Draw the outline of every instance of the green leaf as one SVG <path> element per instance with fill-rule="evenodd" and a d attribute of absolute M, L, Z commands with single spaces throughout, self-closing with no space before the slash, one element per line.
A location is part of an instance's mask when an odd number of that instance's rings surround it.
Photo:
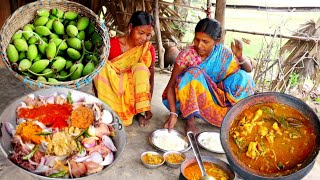
<path fill-rule="evenodd" d="M 71 96 L 71 92 L 69 91 L 67 96 L 67 100 L 69 104 L 73 104 L 72 97 Z"/>

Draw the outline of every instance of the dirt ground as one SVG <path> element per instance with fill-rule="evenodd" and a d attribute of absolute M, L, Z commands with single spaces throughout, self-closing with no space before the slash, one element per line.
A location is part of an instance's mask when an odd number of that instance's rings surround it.
<path fill-rule="evenodd" d="M 127 143 L 124 152 L 116 163 L 108 170 L 90 178 L 83 178 L 86 179 L 98 179 L 96 180 L 109 179 L 125 180 L 134 179 L 145 180 L 149 179 L 158 180 L 166 179 L 171 180 L 179 179 L 180 169 L 173 169 L 165 165 L 162 166 L 157 169 L 146 169 L 142 164 L 140 160 L 140 156 L 142 152 L 151 150 L 156 151 L 148 142 L 148 138 L 150 134 L 157 129 L 162 128 L 163 124 L 168 116 L 168 110 L 163 105 L 161 101 L 161 94 L 170 77 L 167 73 L 162 73 L 157 72 L 155 76 L 155 85 L 153 98 L 152 102 L 153 114 L 152 122 L 148 127 L 140 128 L 137 121 L 134 121 L 133 125 L 125 128 L 127 139 Z M 17 98 L 31 92 L 31 90 L 24 86 L 24 84 L 15 78 L 12 73 L 7 70 L 0 61 L 0 106 L 1 112 L 5 109 L 7 105 L 14 101 Z M 0 179 L 17 180 L 31 180 L 36 178 L 19 169 L 6 159 L 2 153 L 0 153 Z M 311 180 L 320 179 L 320 159 L 318 155 L 315 165 L 312 170 L 303 180 Z M 197 123 L 200 131 L 221 131 L 217 128 L 209 125 L 199 120 Z M 201 154 L 203 155 L 216 157 L 225 161 L 226 161 L 225 154 L 218 154 L 209 152 L 201 148 Z M 181 120 L 176 126 L 177 130 L 184 132 L 184 126 Z M 89 93 L 92 93 L 90 87 L 86 87 L 79 90 Z M 193 156 L 192 150 L 185 153 L 188 159 Z"/>

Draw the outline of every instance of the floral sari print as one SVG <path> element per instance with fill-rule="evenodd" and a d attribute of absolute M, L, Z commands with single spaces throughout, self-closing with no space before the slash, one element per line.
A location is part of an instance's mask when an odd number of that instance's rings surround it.
<path fill-rule="evenodd" d="M 238 101 L 254 93 L 254 82 L 250 76 L 245 71 L 241 70 L 231 51 L 220 44 L 215 46 L 208 58 L 202 61 L 195 51 L 194 47 L 190 46 L 184 49 L 179 55 L 176 62 L 180 67 L 186 68 L 184 72 L 179 75 L 177 81 L 175 89 L 176 95 L 176 102 L 178 111 L 181 112 L 183 117 L 187 119 L 192 116 L 198 117 L 215 126 L 220 126 L 225 115 L 230 108 Z M 166 89 L 163 95 L 163 102 L 168 108 Z"/>

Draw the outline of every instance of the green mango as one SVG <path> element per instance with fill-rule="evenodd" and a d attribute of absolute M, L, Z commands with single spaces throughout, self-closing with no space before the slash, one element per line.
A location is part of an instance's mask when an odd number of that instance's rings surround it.
<path fill-rule="evenodd" d="M 49 19 L 54 19 L 52 20 L 58 19 L 58 17 L 54 15 L 50 14 L 52 15 L 49 15 Z"/>
<path fill-rule="evenodd" d="M 78 30 L 76 26 L 72 25 L 68 25 L 66 29 L 67 34 L 71 37 L 76 37 L 78 34 Z"/>
<path fill-rule="evenodd" d="M 55 72 L 59 72 L 60 71 L 65 67 L 67 61 L 62 57 L 57 57 L 55 61 L 53 63 L 51 67 Z"/>
<path fill-rule="evenodd" d="M 46 78 L 42 76 L 38 76 L 37 79 L 37 81 L 42 82 L 47 82 Z"/>
<path fill-rule="evenodd" d="M 102 45 L 102 39 L 98 33 L 96 32 L 93 33 L 91 39 L 92 37 L 92 41 L 93 45 L 97 45 L 98 46 Z"/>
<path fill-rule="evenodd" d="M 68 60 L 66 62 L 65 69 L 68 69 L 72 67 L 73 63 L 72 61 Z"/>
<path fill-rule="evenodd" d="M 24 59 L 20 61 L 19 66 L 19 70 L 22 71 L 26 71 L 31 67 L 32 63 L 31 61 L 27 59 Z"/>
<path fill-rule="evenodd" d="M 85 40 L 85 32 L 84 31 L 80 31 L 77 36 L 77 38 L 81 40 Z"/>
<path fill-rule="evenodd" d="M 49 78 L 53 78 L 54 76 L 54 70 L 50 69 L 51 68 L 47 68 L 45 69 L 40 73 L 43 74 L 44 77 Z"/>
<path fill-rule="evenodd" d="M 80 52 L 72 48 L 68 48 L 67 51 L 68 56 L 72 59 L 75 60 L 79 60 L 81 56 Z"/>
<path fill-rule="evenodd" d="M 87 29 L 86 30 L 88 35 L 90 35 L 95 31 L 95 27 L 94 23 L 90 21 Z"/>
<path fill-rule="evenodd" d="M 59 72 L 59 75 L 57 79 L 60 81 L 64 81 L 69 77 L 65 77 L 68 75 L 68 72 L 63 70 Z"/>
<path fill-rule="evenodd" d="M 71 21 L 70 20 L 69 25 L 73 25 L 76 26 L 77 24 L 77 22 L 75 21 Z"/>
<path fill-rule="evenodd" d="M 18 61 L 19 59 L 19 54 L 15 46 L 11 44 L 9 44 L 6 50 L 7 55 L 10 62 L 14 63 Z"/>
<path fill-rule="evenodd" d="M 21 39 L 22 37 L 22 35 L 23 33 L 19 31 L 17 32 L 12 36 L 11 41 L 14 41 L 16 39 Z"/>
<path fill-rule="evenodd" d="M 95 68 L 95 67 L 94 63 L 90 62 L 88 62 L 85 66 L 82 73 L 82 76 L 85 76 L 93 72 Z"/>
<path fill-rule="evenodd" d="M 42 8 L 38 10 L 37 11 L 38 16 L 43 16 L 48 17 L 49 15 L 49 11 L 46 9 Z"/>
<path fill-rule="evenodd" d="M 85 41 L 84 44 L 86 50 L 90 51 L 92 47 L 92 42 L 90 41 Z"/>
<path fill-rule="evenodd" d="M 37 36 L 33 36 L 29 38 L 28 43 L 29 45 L 34 44 L 38 42 L 38 37 Z"/>
<path fill-rule="evenodd" d="M 49 60 L 45 59 L 41 59 L 41 60 L 34 62 L 30 68 L 31 71 L 35 73 L 39 73 L 43 71 L 49 64 Z"/>
<path fill-rule="evenodd" d="M 57 38 L 53 38 L 49 41 L 52 42 L 54 42 L 57 47 L 59 46 L 59 50 L 66 50 L 68 47 L 67 43 L 61 39 Z M 62 43 L 61 45 L 59 44 Z"/>
<path fill-rule="evenodd" d="M 97 64 L 98 66 L 99 61 L 97 57 L 94 55 L 92 56 L 92 60 L 96 66 Z"/>
<path fill-rule="evenodd" d="M 57 50 L 56 48 L 57 48 L 55 43 L 53 41 L 49 42 L 49 43 L 46 49 L 46 53 L 47 59 L 51 60 L 52 59 L 54 58 Z"/>
<path fill-rule="evenodd" d="M 36 45 L 35 44 L 31 44 L 31 46 L 30 44 L 28 48 L 27 55 L 28 59 L 32 61 L 33 60 L 37 57 L 38 53 L 38 49 Z"/>
<path fill-rule="evenodd" d="M 48 45 L 46 42 L 42 41 L 40 41 L 42 42 L 38 44 L 38 48 L 41 53 L 44 54 L 45 54 L 46 50 L 46 49 Z"/>
<path fill-rule="evenodd" d="M 45 16 L 41 16 L 43 17 L 39 17 L 34 21 L 34 25 L 35 27 L 38 26 L 42 26 L 46 25 L 47 21 L 48 23 L 49 18 Z"/>
<path fill-rule="evenodd" d="M 18 51 L 27 51 L 28 50 L 28 46 L 27 42 L 23 39 L 17 39 L 13 41 L 14 46 L 15 46 Z"/>
<path fill-rule="evenodd" d="M 51 31 L 45 26 L 39 26 L 35 27 L 35 29 L 36 33 L 40 35 L 41 36 L 47 36 L 51 34 Z"/>
<path fill-rule="evenodd" d="M 23 31 L 31 31 L 29 32 L 24 32 L 23 35 L 26 40 L 28 40 L 32 35 L 33 37 L 33 32 L 32 34 L 33 30 L 33 27 L 32 29 L 33 25 L 29 24 L 27 24 L 23 27 Z"/>
<path fill-rule="evenodd" d="M 59 81 L 57 79 L 53 78 L 48 78 L 48 82 L 51 83 L 59 83 Z"/>
<path fill-rule="evenodd" d="M 89 24 L 89 18 L 87 17 L 80 17 L 77 22 L 77 27 L 79 31 L 85 30 L 87 28 Z"/>
<path fill-rule="evenodd" d="M 77 50 L 81 50 L 82 49 L 82 45 L 81 40 L 80 40 L 77 38 L 69 38 L 68 37 L 67 42 L 69 46 L 70 47 L 71 47 Z"/>
<path fill-rule="evenodd" d="M 39 61 L 41 58 L 42 56 L 39 52 L 37 56 L 33 61 L 34 62 Z"/>
<path fill-rule="evenodd" d="M 57 8 L 56 8 L 52 9 L 52 10 L 51 14 L 59 18 L 63 18 L 64 14 L 65 13 L 61 10 Z"/>
<path fill-rule="evenodd" d="M 69 72 L 71 72 L 69 73 L 73 72 L 70 77 L 71 80 L 75 80 L 81 77 L 82 73 L 84 67 L 82 63 L 78 63 L 80 64 L 75 64 L 71 67 Z"/>
<path fill-rule="evenodd" d="M 53 28 L 56 33 L 56 34 L 61 35 L 65 34 L 65 31 L 64 26 L 59 20 L 55 20 L 53 23 Z"/>
<path fill-rule="evenodd" d="M 48 43 L 48 38 L 43 36 L 43 37 L 40 38 L 45 42 Z"/>
<path fill-rule="evenodd" d="M 25 59 L 26 57 L 26 52 L 24 51 L 22 52 L 20 52 L 19 55 L 19 60 Z"/>
<path fill-rule="evenodd" d="M 56 34 L 53 33 L 49 35 L 50 40 L 51 39 L 55 38 L 59 38 L 60 37 Z"/>
<path fill-rule="evenodd" d="M 77 19 L 78 15 L 76 12 L 70 11 L 68 11 L 64 13 L 65 20 L 66 19 L 71 21 Z"/>
<path fill-rule="evenodd" d="M 53 26 L 54 19 L 52 19 L 48 20 L 48 22 L 44 25 L 50 30 L 52 30 Z"/>

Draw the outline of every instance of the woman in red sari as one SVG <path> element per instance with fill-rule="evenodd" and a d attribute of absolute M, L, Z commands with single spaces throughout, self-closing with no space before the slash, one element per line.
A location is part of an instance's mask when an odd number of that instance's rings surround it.
<path fill-rule="evenodd" d="M 109 59 L 104 67 L 94 80 L 94 88 L 96 95 L 106 103 L 112 109 L 116 112 L 123 122 L 126 127 L 132 124 L 133 117 L 136 116 L 141 127 L 147 126 L 152 116 L 151 107 L 151 99 L 153 90 L 154 80 L 155 49 L 149 41 L 153 32 L 154 21 L 152 16 L 148 12 L 138 11 L 132 14 L 129 24 L 129 32 L 126 36 L 114 37 L 110 39 L 111 49 L 110 47 Z"/>

